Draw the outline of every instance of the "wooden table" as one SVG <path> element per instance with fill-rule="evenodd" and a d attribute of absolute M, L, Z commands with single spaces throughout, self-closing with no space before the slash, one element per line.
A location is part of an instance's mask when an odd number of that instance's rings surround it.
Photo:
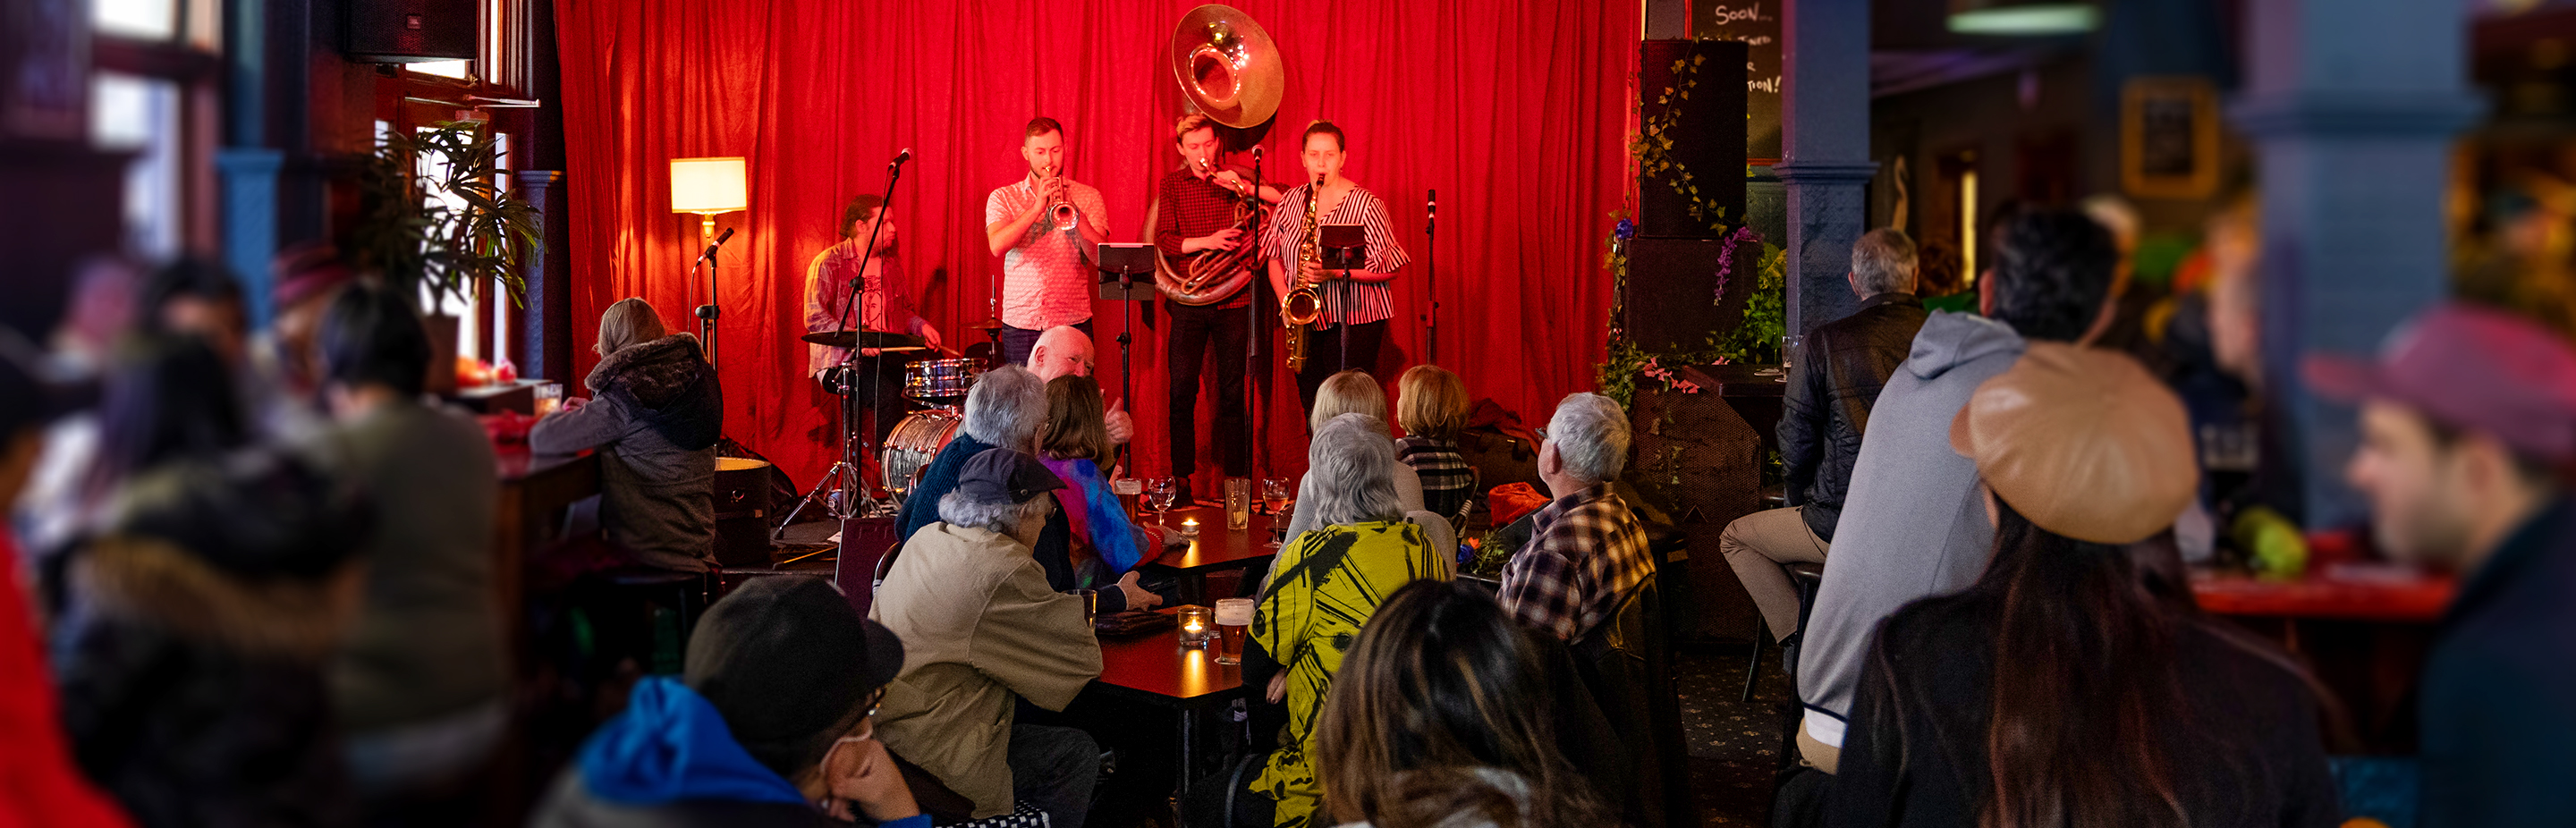
<path fill-rule="evenodd" d="M 575 502 L 600 493 L 599 459 L 595 452 L 571 456 L 542 456 L 532 453 L 524 443 L 495 445 L 499 482 L 499 499 L 494 518 L 495 537 L 493 580 L 505 617 L 504 635 L 514 651 L 512 664 L 523 664 L 519 651 L 526 643 L 523 577 L 531 550 L 554 540 L 562 521 L 562 511 Z"/>
<path fill-rule="evenodd" d="M 1225 528 L 1225 516 L 1222 507 L 1196 506 L 1170 511 L 1164 525 L 1177 529 L 1184 518 L 1197 518 L 1201 534 L 1185 547 L 1170 548 L 1146 564 L 1179 575 L 1183 603 L 1209 605 L 1205 592 L 1205 575 L 1211 572 L 1243 569 L 1274 558 L 1281 548 L 1268 546 L 1272 529 L 1272 517 L 1257 513 L 1251 514 L 1246 531 L 1230 531 Z"/>
<path fill-rule="evenodd" d="M 1104 668 L 1091 687 L 1109 695 L 1172 709 L 1178 719 L 1180 772 L 1177 784 L 1182 801 L 1186 802 L 1195 768 L 1195 718 L 1205 710 L 1227 703 L 1244 691 L 1239 666 L 1217 664 L 1213 649 L 1181 648 L 1176 629 L 1166 628 L 1154 632 L 1128 636 L 1099 638 Z M 1157 611 L 1169 615 L 1175 610 L 1167 608 Z"/>
<path fill-rule="evenodd" d="M 2379 753 L 2413 752 L 2410 699 L 2441 617 L 2458 590 L 2457 579 L 2368 565 L 2336 564 L 2297 580 L 2269 581 L 2234 573 L 2193 572 L 2191 585 L 2198 605 L 2278 643 L 2306 665 L 2343 703 L 2350 728 L 2361 751 Z"/>

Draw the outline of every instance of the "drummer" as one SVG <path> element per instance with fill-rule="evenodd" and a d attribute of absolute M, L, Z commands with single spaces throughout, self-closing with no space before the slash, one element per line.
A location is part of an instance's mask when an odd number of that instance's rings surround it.
<path fill-rule="evenodd" d="M 876 224 L 883 198 L 864 193 L 854 198 L 845 209 L 838 232 L 843 240 L 818 253 L 809 265 L 805 288 L 806 332 L 842 331 L 846 317 L 850 325 L 876 331 L 900 332 L 921 338 L 929 349 L 942 347 L 941 333 L 917 313 L 908 297 L 905 277 L 896 257 L 897 226 L 890 216 Z M 809 375 L 845 396 L 844 405 L 858 405 L 870 412 L 870 431 L 880 445 L 903 415 L 904 361 L 918 352 L 880 354 L 877 348 L 862 349 L 847 378 L 839 377 L 839 367 L 849 354 L 845 348 L 809 344 Z M 876 236 L 873 250 L 863 255 L 872 226 Z M 856 313 L 850 311 L 854 283 L 858 283 Z"/>

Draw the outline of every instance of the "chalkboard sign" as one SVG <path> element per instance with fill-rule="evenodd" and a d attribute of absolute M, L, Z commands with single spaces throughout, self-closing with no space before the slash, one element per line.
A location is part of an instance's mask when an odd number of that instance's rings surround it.
<path fill-rule="evenodd" d="M 1767 163 L 1781 157 L 1782 68 L 1783 64 L 1780 12 L 1783 0 L 1693 0 L 1693 39 L 1739 40 L 1747 44 L 1747 157 L 1757 163 Z"/>

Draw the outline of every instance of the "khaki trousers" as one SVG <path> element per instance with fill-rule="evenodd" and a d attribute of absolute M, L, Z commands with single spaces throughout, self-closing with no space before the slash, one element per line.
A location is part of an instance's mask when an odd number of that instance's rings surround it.
<path fill-rule="evenodd" d="M 1810 530 L 1797 507 L 1759 511 L 1734 520 L 1720 533 L 1719 549 L 1761 613 L 1775 640 L 1784 638 L 1798 629 L 1798 597 L 1795 587 L 1780 565 L 1797 562 L 1824 563 L 1830 546 Z"/>
<path fill-rule="evenodd" d="M 1827 745 L 1809 735 L 1802 716 L 1795 737 L 1802 764 L 1828 774 L 1837 774 L 1841 748 Z"/>

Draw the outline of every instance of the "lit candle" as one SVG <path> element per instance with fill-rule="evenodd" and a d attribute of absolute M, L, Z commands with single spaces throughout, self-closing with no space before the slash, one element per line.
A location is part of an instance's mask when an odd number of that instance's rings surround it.
<path fill-rule="evenodd" d="M 1199 526 L 1194 517 L 1186 517 L 1182 523 L 1179 531 L 1183 536 L 1190 537 L 1196 537 L 1199 533 Z"/>

